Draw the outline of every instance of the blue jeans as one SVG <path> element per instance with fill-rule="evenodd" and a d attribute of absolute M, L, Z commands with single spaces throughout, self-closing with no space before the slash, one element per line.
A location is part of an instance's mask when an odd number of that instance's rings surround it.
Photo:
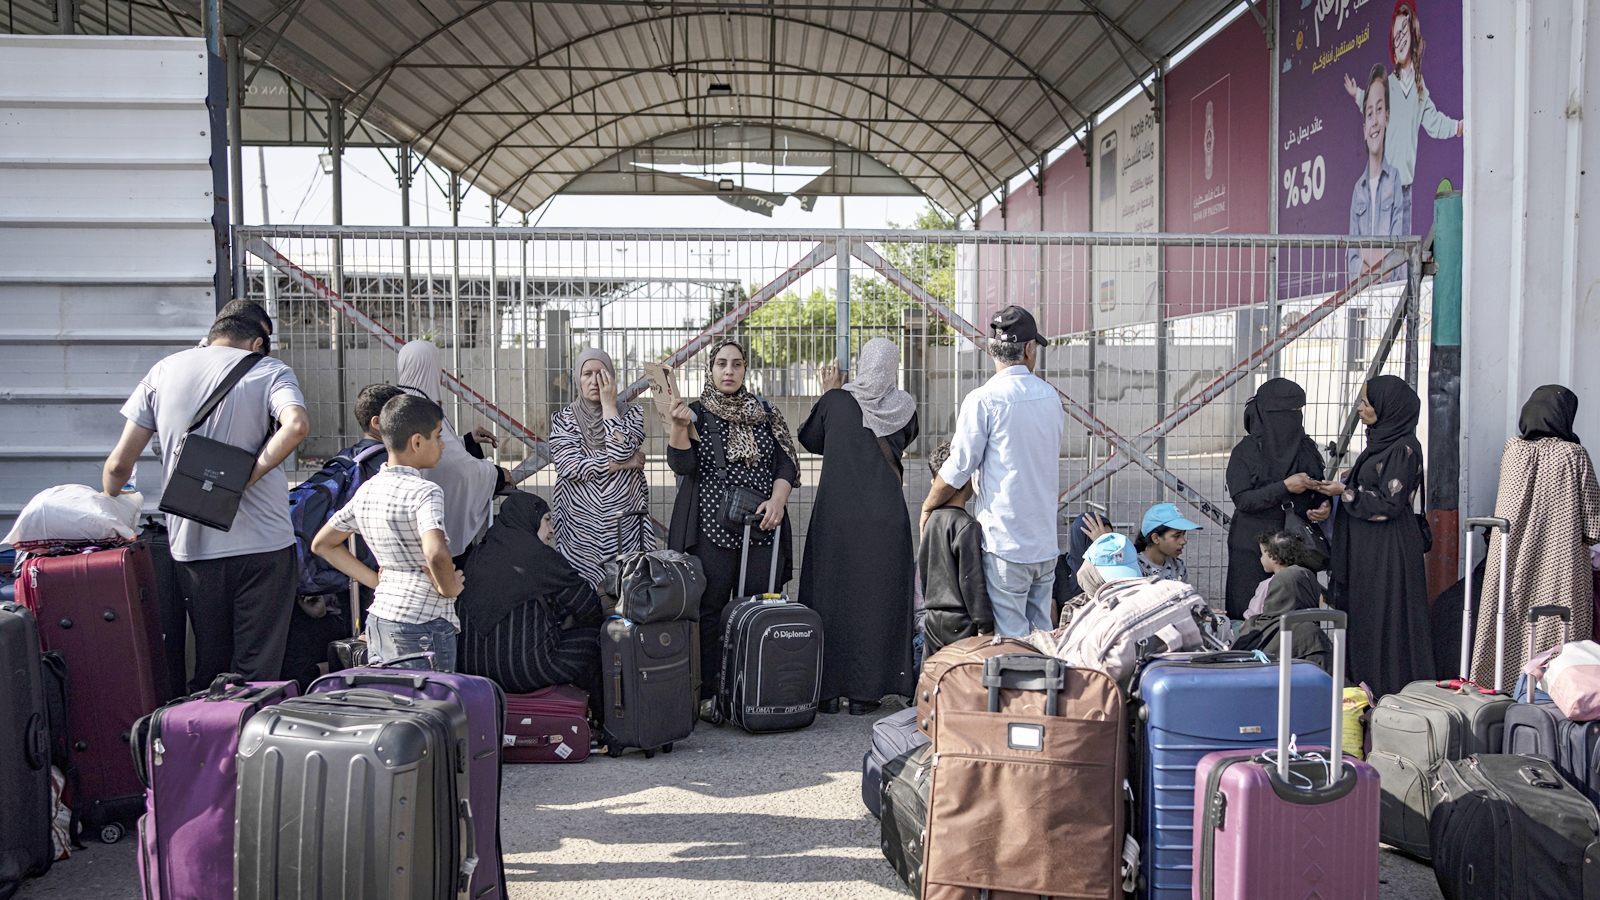
<path fill-rule="evenodd" d="M 416 654 L 432 652 L 433 658 L 432 671 L 455 672 L 457 637 L 456 629 L 447 619 L 440 617 L 424 623 L 401 623 L 369 615 L 365 631 L 370 663 L 374 664 Z M 424 657 L 402 663 L 396 668 L 430 669 L 428 662 Z"/>
<path fill-rule="evenodd" d="M 1033 563 L 1020 563 L 1007 560 L 985 551 L 983 555 L 984 575 L 994 614 L 996 636 L 1025 637 L 1035 629 L 1050 630 L 1052 593 L 1055 577 L 1056 559 Z"/>

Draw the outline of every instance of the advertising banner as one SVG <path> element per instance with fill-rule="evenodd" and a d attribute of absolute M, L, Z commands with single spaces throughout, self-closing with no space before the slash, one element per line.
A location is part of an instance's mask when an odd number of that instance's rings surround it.
<path fill-rule="evenodd" d="M 1253 17 L 1245 14 L 1168 72 L 1165 83 L 1166 230 L 1173 233 L 1216 234 L 1264 234 L 1270 231 L 1271 177 L 1270 153 L 1271 55 L 1263 32 Z M 1208 249 L 1198 252 L 1185 248 L 1170 248 L 1166 254 L 1166 316 L 1176 317 L 1266 301 L 1266 251 L 1247 248 Z"/>
<path fill-rule="evenodd" d="M 1462 3 L 1448 0 L 1287 0 L 1279 4 L 1280 45 L 1278 163 L 1278 218 L 1280 234 L 1423 235 L 1431 225 L 1433 199 L 1444 179 L 1459 189 L 1463 172 Z M 1333 290 L 1341 285 L 1310 271 L 1285 281 L 1286 297 Z M 1383 256 L 1381 251 L 1348 252 L 1342 282 L 1355 277 Z"/>
<path fill-rule="evenodd" d="M 1160 128 L 1150 99 L 1140 95 L 1092 130 L 1093 231 L 1125 233 L 1152 233 L 1160 231 Z M 1158 266 L 1155 246 L 1128 246 L 1096 247 L 1093 256 L 1094 297 L 1092 322 L 1097 330 L 1155 321 L 1157 311 Z"/>

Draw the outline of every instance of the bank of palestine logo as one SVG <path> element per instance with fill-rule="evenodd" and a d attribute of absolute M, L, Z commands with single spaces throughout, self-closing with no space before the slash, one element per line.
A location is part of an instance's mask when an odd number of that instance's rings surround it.
<path fill-rule="evenodd" d="M 1213 101 L 1208 100 L 1206 106 L 1206 116 L 1203 143 L 1205 158 L 1205 177 L 1208 181 L 1213 178 L 1215 137 L 1214 124 L 1214 105 Z"/>

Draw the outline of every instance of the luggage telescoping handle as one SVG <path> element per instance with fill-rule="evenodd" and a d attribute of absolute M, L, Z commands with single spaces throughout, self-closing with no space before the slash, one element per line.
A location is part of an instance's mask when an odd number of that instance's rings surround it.
<path fill-rule="evenodd" d="M 1056 657 L 1030 654 L 1005 654 L 985 659 L 982 682 L 988 691 L 988 712 L 999 712 L 1000 692 L 1002 688 L 1046 691 L 1046 716 L 1057 716 L 1058 696 L 1065 687 L 1065 663 Z M 1035 677 L 1006 677 L 1010 675 L 1030 675 Z"/>
<path fill-rule="evenodd" d="M 622 533 L 623 525 L 626 520 L 631 519 L 647 517 L 649 514 L 648 509 L 636 511 L 624 512 L 618 515 L 616 519 L 616 543 L 617 551 L 620 555 L 622 544 Z"/>
<path fill-rule="evenodd" d="M 745 522 L 739 581 L 735 591 L 736 596 L 744 596 L 745 583 L 749 552 L 751 544 L 752 525 L 762 519 L 761 515 L 757 514 L 747 518 Z M 782 526 L 781 522 L 774 528 L 773 537 L 768 593 L 776 593 L 776 578 L 779 558 Z"/>
<path fill-rule="evenodd" d="M 1342 728 L 1343 718 L 1343 687 L 1345 679 L 1345 645 L 1347 616 L 1343 611 L 1319 609 L 1291 611 L 1282 617 L 1280 626 L 1279 697 L 1278 705 L 1277 766 L 1279 777 L 1287 783 L 1290 772 L 1289 747 L 1291 722 L 1290 716 L 1292 688 L 1293 638 L 1294 627 L 1298 624 L 1328 622 L 1333 624 L 1333 655 L 1329 785 L 1338 781 L 1343 772 Z"/>
<path fill-rule="evenodd" d="M 1466 549 L 1466 571 L 1464 583 L 1462 634 L 1460 657 L 1461 680 L 1471 681 L 1470 663 L 1474 640 L 1471 624 L 1473 609 L 1472 592 L 1473 565 L 1471 555 L 1471 537 L 1474 531 L 1481 529 L 1491 536 L 1497 528 L 1503 535 L 1500 557 L 1500 577 L 1496 634 L 1496 661 L 1494 690 L 1499 691 L 1503 686 L 1503 659 L 1507 594 L 1507 566 L 1510 522 L 1506 519 L 1498 517 L 1471 517 L 1463 523 L 1463 545 Z"/>
<path fill-rule="evenodd" d="M 1570 641 L 1570 628 L 1571 612 L 1568 607 L 1557 605 L 1543 605 L 1534 607 L 1529 612 L 1529 621 L 1528 654 L 1530 663 L 1535 653 L 1535 641 L 1538 622 L 1545 617 L 1556 617 L 1561 619 L 1563 624 L 1562 645 Z M 1527 703 L 1535 702 L 1537 683 L 1535 679 L 1530 678 L 1526 698 Z"/>

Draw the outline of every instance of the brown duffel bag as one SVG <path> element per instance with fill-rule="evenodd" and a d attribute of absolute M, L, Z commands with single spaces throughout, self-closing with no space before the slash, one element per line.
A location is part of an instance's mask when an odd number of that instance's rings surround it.
<path fill-rule="evenodd" d="M 1040 898 L 1101 898 L 1121 900 L 1123 888 L 1122 860 L 1126 820 L 1123 793 L 1126 758 L 1125 705 L 1117 685 L 1102 672 L 1070 667 L 1052 656 L 1012 653 L 965 659 L 941 668 L 933 684 L 932 777 L 922 890 L 922 900 L 1036 900 Z"/>
<path fill-rule="evenodd" d="M 1017 638 L 1003 638 L 992 635 L 979 635 L 956 641 L 941 648 L 924 662 L 916 689 L 917 723 L 920 730 L 931 739 L 932 735 L 931 719 L 934 711 L 933 701 L 939 679 L 953 666 L 975 662 L 981 665 L 986 658 L 1006 654 L 1035 654 L 1040 651 L 1028 642 Z"/>

